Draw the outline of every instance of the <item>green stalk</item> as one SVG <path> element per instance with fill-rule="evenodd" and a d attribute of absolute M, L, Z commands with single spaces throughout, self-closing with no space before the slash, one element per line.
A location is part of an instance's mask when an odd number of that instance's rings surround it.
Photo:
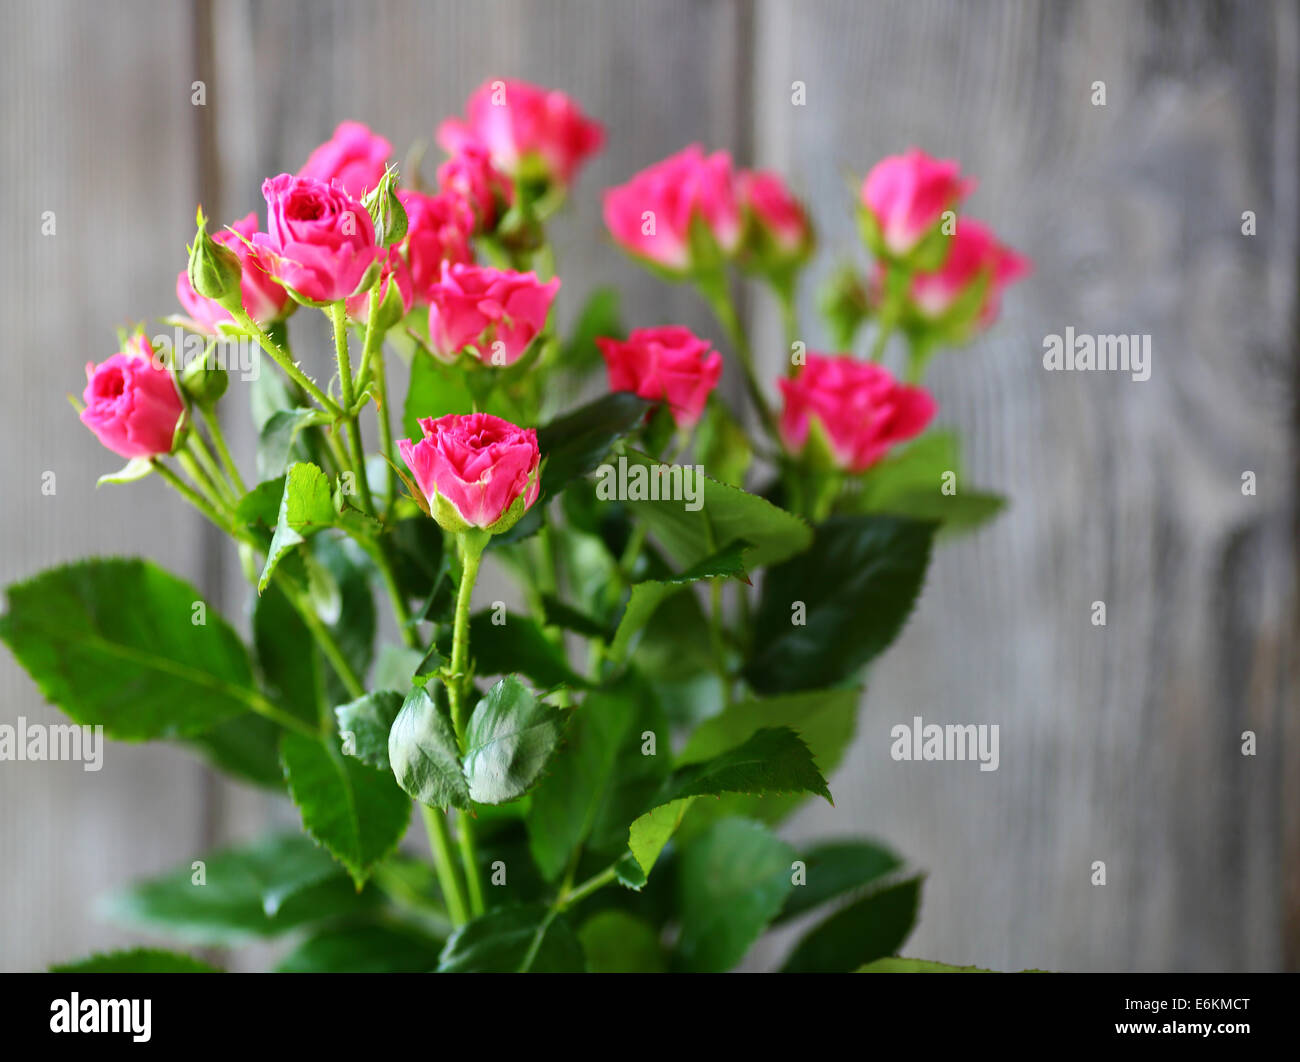
<path fill-rule="evenodd" d="M 462 572 L 456 600 L 453 633 L 453 644 L 449 678 L 447 685 L 453 726 L 461 752 L 465 752 L 464 685 L 467 675 L 469 647 L 469 616 L 473 589 L 477 578 L 483 552 L 489 537 L 486 533 L 471 531 L 460 533 L 457 537 L 462 559 Z"/>
<path fill-rule="evenodd" d="M 229 506 L 238 505 L 239 498 L 229 484 L 224 474 L 197 431 L 190 431 L 187 442 L 191 452 L 205 472 L 209 482 L 216 490 L 218 494 Z"/>
<path fill-rule="evenodd" d="M 699 289 L 709 303 L 717 319 L 727 334 L 740 362 L 747 390 L 764 428 L 770 437 L 779 444 L 780 438 L 775 417 L 759 383 L 751 349 L 746 333 L 737 315 L 728 291 L 725 276 L 721 275 L 716 280 L 702 281 L 699 285 Z"/>
<path fill-rule="evenodd" d="M 340 377 L 341 396 L 344 409 L 343 419 L 350 449 L 353 468 L 357 478 L 364 509 L 372 514 L 375 510 L 369 487 L 360 432 L 356 416 L 351 412 L 355 397 L 346 326 L 346 306 L 344 301 L 340 300 L 329 305 L 329 315 L 333 326 L 334 340 Z"/>
<path fill-rule="evenodd" d="M 481 915 L 485 912 L 484 898 L 478 868 L 478 860 L 471 816 L 465 811 L 459 811 L 458 816 L 458 840 L 466 881 L 468 885 L 470 911 L 475 918 Z"/>
<path fill-rule="evenodd" d="M 210 410 L 199 406 L 200 413 L 217 450 L 218 455 L 231 482 L 240 496 L 246 494 L 247 490 L 226 442 L 218 417 Z"/>
<path fill-rule="evenodd" d="M 441 810 L 420 804 L 436 872 L 447 908 L 453 924 L 458 927 L 464 925 L 468 920 L 465 897 L 455 870 L 449 834 L 444 814 Z"/>
<path fill-rule="evenodd" d="M 289 377 L 309 394 L 327 411 L 336 417 L 343 416 L 343 409 L 335 402 L 311 380 L 256 322 L 255 323 L 241 305 L 225 306 L 236 322 L 245 330 L 256 337 L 263 349 Z"/>

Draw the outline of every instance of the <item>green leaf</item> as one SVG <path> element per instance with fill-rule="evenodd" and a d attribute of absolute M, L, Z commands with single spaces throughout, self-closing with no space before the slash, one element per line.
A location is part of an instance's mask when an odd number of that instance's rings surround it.
<path fill-rule="evenodd" d="M 597 337 L 621 339 L 625 336 L 621 316 L 620 297 L 617 289 L 601 287 L 591 291 L 581 309 L 571 334 L 561 349 L 559 365 L 572 373 L 584 373 L 601 364 L 601 354 L 595 342 Z"/>
<path fill-rule="evenodd" d="M 609 633 L 601 623 L 585 613 L 564 603 L 551 594 L 542 594 L 541 601 L 547 626 L 556 626 L 573 631 L 586 637 L 604 639 Z"/>
<path fill-rule="evenodd" d="M 350 881 L 325 851 L 301 835 L 284 835 L 209 854 L 164 876 L 139 883 L 109 898 L 104 907 L 110 917 L 205 943 L 230 943 L 253 937 L 270 937 L 304 924 L 371 908 L 377 894 L 370 890 L 358 896 Z"/>
<path fill-rule="evenodd" d="M 963 488 L 959 438 L 951 431 L 934 431 L 926 434 L 897 454 L 887 458 L 871 468 L 863 477 L 859 491 L 847 503 L 850 511 L 860 513 L 883 513 L 941 523 L 944 531 L 971 530 L 996 516 L 1006 505 L 1006 499 L 996 494 Z M 947 474 L 956 476 L 957 494 L 943 494 Z"/>
<path fill-rule="evenodd" d="M 467 809 L 469 805 L 469 789 L 462 768 L 455 734 L 445 706 L 426 687 L 418 687 L 410 691 L 390 730 L 388 753 L 393 773 L 399 786 L 413 798 L 430 807 Z"/>
<path fill-rule="evenodd" d="M 830 793 L 806 745 L 789 727 L 761 728 L 742 744 L 704 762 L 691 764 L 676 772 L 656 799 L 656 806 L 633 822 L 629 832 L 629 846 L 644 871 L 649 874 L 663 847 L 676 829 L 694 797 L 724 793 L 775 793 L 806 792 L 820 794 L 830 803 Z"/>
<path fill-rule="evenodd" d="M 781 509 L 760 497 L 712 479 L 702 476 L 702 507 L 695 511 L 688 510 L 684 501 L 623 500 L 635 517 L 644 521 L 669 555 L 684 566 L 694 565 L 732 542 L 745 540 L 752 544 L 744 559 L 750 570 L 779 563 L 807 549 L 813 538 L 812 530 L 802 518 Z M 658 463 L 643 453 L 630 449 L 626 454 L 629 477 L 633 466 L 645 466 L 647 477 Z"/>
<path fill-rule="evenodd" d="M 245 781 L 264 787 L 282 790 L 284 785 L 278 750 L 279 727 L 261 716 L 248 712 L 220 723 L 211 730 L 192 738 L 185 739 L 186 744 L 196 749 L 214 766 Z"/>
<path fill-rule="evenodd" d="M 432 971 L 437 965 L 443 942 L 414 927 L 383 923 L 329 928 L 315 933 L 303 941 L 276 965 L 277 972 L 338 972 L 371 973 L 404 972 L 416 973 Z"/>
<path fill-rule="evenodd" d="M 760 728 L 786 726 L 794 730 L 808 746 L 822 775 L 827 778 L 840 763 L 854 733 L 858 707 L 862 692 L 860 686 L 784 695 L 765 699 L 751 699 L 735 704 L 700 724 L 691 735 L 678 757 L 680 763 L 696 762 L 713 756 L 746 740 Z M 771 823 L 779 821 L 795 809 L 807 798 L 807 794 L 754 796 L 730 794 L 693 808 L 690 826 L 703 825 L 705 820 L 737 815 Z"/>
<path fill-rule="evenodd" d="M 790 891 L 794 850 L 762 825 L 745 819 L 720 820 L 681 848 L 677 878 L 681 930 L 676 948 L 675 967 L 692 972 L 726 972 L 741 960 L 750 947 L 781 909 Z"/>
<path fill-rule="evenodd" d="M 922 877 L 917 876 L 873 892 L 840 910 L 821 922 L 804 936 L 785 963 L 782 972 L 852 972 L 867 963 L 894 954 L 907 938 L 914 924 L 918 910 Z"/>
<path fill-rule="evenodd" d="M 390 776 L 341 753 L 333 738 L 318 741 L 288 731 L 281 737 L 281 757 L 292 799 L 301 811 L 304 825 L 311 837 L 323 845 L 344 865 L 360 890 L 374 865 L 394 850 L 404 833 L 409 819 L 410 802 Z"/>
<path fill-rule="evenodd" d="M 585 964 L 581 946 L 564 916 L 553 916 L 545 904 L 497 908 L 464 926 L 449 939 L 442 953 L 437 972 L 547 972 L 552 973 L 583 972 Z"/>
<path fill-rule="evenodd" d="M 465 373 L 455 366 L 447 366 L 429 354 L 416 354 L 412 362 L 410 379 L 404 408 L 402 426 L 407 438 L 417 441 L 424 437 L 417 421 L 424 418 L 435 418 L 448 414 L 465 414 L 475 409 L 474 398 L 466 382 Z"/>
<path fill-rule="evenodd" d="M 394 721 L 403 706 L 404 698 L 402 694 L 391 690 L 379 690 L 334 708 L 344 753 L 355 757 L 370 766 L 385 772 L 391 771 L 388 749 L 390 732 Z"/>
<path fill-rule="evenodd" d="M 304 622 L 279 586 L 271 585 L 254 601 L 252 620 L 253 643 L 258 666 L 269 695 L 286 710 L 315 727 L 319 726 L 326 700 L 324 685 L 324 663 Z"/>
<path fill-rule="evenodd" d="M 563 749 L 555 756 L 550 769 L 533 792 L 527 821 L 530 849 L 535 862 L 545 878 L 555 880 L 565 868 L 579 844 L 592 853 L 614 855 L 626 848 L 629 824 L 640 814 L 663 782 L 669 770 L 668 728 L 646 684 L 627 676 L 612 687 L 590 693 L 572 714 Z M 645 732 L 656 734 L 656 755 L 643 755 Z"/>
<path fill-rule="evenodd" d="M 537 780 L 559 743 L 566 720 L 561 711 L 539 699 L 516 678 L 508 676 L 499 681 L 477 705 L 466 726 L 464 768 L 471 799 L 482 804 L 501 804 L 521 796 Z"/>
<path fill-rule="evenodd" d="M 8 588 L 8 611 L 0 619 L 0 636 L 46 697 L 82 725 L 103 725 L 107 735 L 120 741 L 199 736 L 223 721 L 245 713 L 260 695 L 254 688 L 247 654 L 237 635 L 213 609 L 205 606 L 201 618 L 194 606 L 204 601 L 200 591 L 148 561 L 131 559 L 92 559 L 49 570 Z"/>
<path fill-rule="evenodd" d="M 514 613 L 499 614 L 493 609 L 474 613 L 470 618 L 470 643 L 476 674 L 486 676 L 516 673 L 524 675 L 542 689 L 563 685 L 581 688 L 587 686 L 588 682 L 570 668 L 562 646 L 550 641 L 534 619 Z M 443 644 L 443 649 L 450 654 L 450 646 Z M 493 623 L 494 618 L 500 618 L 505 622 Z"/>
<path fill-rule="evenodd" d="M 884 957 L 858 967 L 858 973 L 990 973 L 994 971 L 973 966 L 958 967 L 934 961 L 897 957 Z"/>
<path fill-rule="evenodd" d="M 274 410 L 260 429 L 256 456 L 257 460 L 258 478 L 263 481 L 276 479 L 285 475 L 299 431 L 307 427 L 328 422 L 328 416 L 322 411 L 308 408 Z"/>
<path fill-rule="evenodd" d="M 264 591 L 280 561 L 289 550 L 302 543 L 313 534 L 330 527 L 342 527 L 352 531 L 374 535 L 380 527 L 373 519 L 348 506 L 341 495 L 336 496 L 325 473 L 313 464 L 300 462 L 292 465 L 288 469 L 274 533 L 268 550 L 264 568 L 258 583 L 259 594 Z"/>
<path fill-rule="evenodd" d="M 700 561 L 681 574 L 664 579 L 643 581 L 633 585 L 625 609 L 609 647 L 609 658 L 619 663 L 626 658 L 634 638 L 646 625 L 659 607 L 666 599 L 693 582 L 714 578 L 746 577 L 744 555 L 750 544 L 745 540 L 738 540 Z"/>
<path fill-rule="evenodd" d="M 119 472 L 102 475 L 98 479 L 95 486 L 100 486 L 108 484 L 126 484 L 138 481 L 153 472 L 154 468 L 152 460 L 148 458 L 132 458 Z"/>
<path fill-rule="evenodd" d="M 818 528 L 812 549 L 767 572 L 756 616 L 753 647 L 743 675 L 758 693 L 770 694 L 829 687 L 850 679 L 892 642 L 902 628 L 921 589 L 929 558 L 935 525 L 890 516 L 835 516 Z M 804 624 L 795 622 L 802 605 Z"/>
<path fill-rule="evenodd" d="M 185 954 L 160 949 L 146 948 L 136 948 L 94 955 L 78 961 L 50 966 L 50 972 L 55 973 L 218 973 L 223 971 L 218 968 Z"/>
<path fill-rule="evenodd" d="M 542 473 L 543 498 L 549 498 L 562 491 L 567 483 L 592 471 L 603 461 L 613 444 L 637 427 L 654 404 L 633 394 L 625 392 L 611 392 L 539 428 L 537 433 L 540 452 L 545 463 Z"/>
<path fill-rule="evenodd" d="M 661 973 L 667 971 L 667 960 L 654 929 L 646 922 L 623 910 L 612 908 L 598 912 L 586 921 L 578 931 L 578 937 L 586 957 L 588 971 L 595 973 Z"/>
<path fill-rule="evenodd" d="M 894 852 L 878 844 L 857 841 L 826 842 L 801 853 L 799 858 L 805 865 L 805 883 L 793 888 L 780 916 L 780 922 L 792 919 L 841 895 L 860 888 L 898 869 L 903 863 Z"/>
<path fill-rule="evenodd" d="M 259 484 L 240 499 L 235 512 L 236 521 L 242 526 L 248 527 L 263 534 L 265 540 L 269 542 L 269 537 L 273 533 L 277 523 L 280 504 L 284 491 L 284 475 Z"/>

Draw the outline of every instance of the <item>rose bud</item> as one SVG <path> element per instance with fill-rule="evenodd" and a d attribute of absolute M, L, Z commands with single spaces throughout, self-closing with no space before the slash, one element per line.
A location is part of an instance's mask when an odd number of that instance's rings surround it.
<path fill-rule="evenodd" d="M 643 398 L 665 402 L 678 428 L 690 428 L 699 420 L 709 396 L 717 384 L 722 370 L 722 356 L 707 343 L 682 326 L 664 326 L 633 330 L 626 341 L 601 337 L 595 340 L 605 360 L 611 391 L 632 392 Z"/>
<path fill-rule="evenodd" d="M 88 382 L 83 394 L 85 406 L 80 415 L 82 420 L 108 449 L 127 459 L 146 458 L 169 453 L 185 409 L 171 371 L 159 364 L 147 339 L 141 334 L 129 340 L 124 351 L 113 355 L 97 366 L 90 362 L 86 368 Z"/>
<path fill-rule="evenodd" d="M 420 419 L 419 424 L 424 437 L 417 442 L 402 440 L 397 444 L 402 457 L 413 474 L 415 483 L 428 503 L 431 514 L 444 529 L 457 534 L 472 527 L 496 534 L 509 530 L 536 501 L 540 490 L 540 454 L 535 430 L 519 428 L 506 420 L 484 413 Z"/>
<path fill-rule="evenodd" d="M 450 194 L 427 195 L 413 190 L 402 189 L 396 193 L 407 214 L 407 235 L 401 247 L 409 267 L 414 294 L 420 304 L 430 303 L 430 291 L 442 281 L 443 263 L 473 263 L 473 252 L 469 243 L 473 225 L 473 215 L 463 201 Z"/>
<path fill-rule="evenodd" d="M 885 455 L 892 446 L 920 434 L 934 417 L 937 407 L 931 396 L 922 388 L 901 384 L 879 363 L 860 361 L 848 355 L 828 356 L 810 352 L 798 376 L 777 381 L 785 399 L 779 425 L 783 443 L 792 454 L 806 455 L 815 426 L 818 443 L 825 447 L 834 466 L 853 473 L 861 473 Z"/>
<path fill-rule="evenodd" d="M 638 173 L 625 184 L 606 191 L 604 198 L 604 220 L 614 240 L 630 253 L 666 271 L 684 275 L 701 267 L 712 266 L 719 253 L 731 254 L 737 249 L 742 233 L 741 217 L 734 193 L 731 159 L 724 151 L 706 157 L 697 143 L 682 151 Z"/>
<path fill-rule="evenodd" d="M 498 367 L 514 364 L 545 325 L 552 301 L 560 285 L 558 277 L 544 284 L 533 274 L 470 265 L 443 263 L 441 281 L 430 288 L 429 334 L 432 351 L 441 359 L 453 363 L 463 350 L 471 349 L 483 363 Z"/>
<path fill-rule="evenodd" d="M 493 164 L 487 151 L 477 144 L 466 143 L 437 169 L 437 179 L 441 190 L 458 198 L 468 206 L 474 218 L 474 233 L 479 234 L 491 232 L 495 228 L 498 219 L 514 200 L 513 186 Z"/>
<path fill-rule="evenodd" d="M 408 219 L 397 191 L 397 175 L 395 170 L 388 169 L 377 186 L 361 199 L 371 217 L 378 245 L 386 247 L 401 243 L 407 233 Z"/>
<path fill-rule="evenodd" d="M 956 161 L 935 159 L 916 148 L 911 148 L 905 154 L 887 157 L 876 164 L 866 176 L 861 189 L 861 217 L 866 242 L 878 256 L 902 259 L 916 251 L 924 239 L 939 228 L 944 213 L 952 209 L 973 190 L 975 181 L 960 177 L 960 166 Z"/>
<path fill-rule="evenodd" d="M 367 285 L 386 252 L 376 244 L 372 220 L 364 205 L 347 195 L 340 184 L 328 185 L 313 179 L 283 174 L 263 182 L 263 193 L 268 205 L 268 232 L 254 235 L 253 244 L 264 256 L 268 270 L 300 301 L 318 305 L 345 299 Z"/>
<path fill-rule="evenodd" d="M 285 316 L 290 300 L 288 292 L 269 275 L 263 254 L 248 244 L 258 231 L 257 214 L 251 213 L 210 238 L 212 242 L 234 255 L 240 268 L 239 287 L 243 308 L 256 323 L 265 326 Z M 178 300 L 197 329 L 210 334 L 218 334 L 220 325 L 233 322 L 229 311 L 213 298 L 205 298 L 197 293 L 190 277 L 190 270 L 178 273 L 176 289 Z"/>
<path fill-rule="evenodd" d="M 914 274 L 911 282 L 910 299 L 912 307 L 923 321 L 943 320 L 952 327 L 954 334 L 966 335 L 977 328 L 985 328 L 995 320 L 999 311 L 1002 290 L 1031 273 L 1032 262 L 999 242 L 987 226 L 973 219 L 961 218 L 953 236 L 945 238 L 948 244 L 947 255 L 938 271 Z"/>
<path fill-rule="evenodd" d="M 404 317 L 414 307 L 414 292 L 409 268 L 396 247 L 390 247 L 381 266 L 379 298 L 380 315 L 376 326 L 385 331 Z M 354 294 L 345 301 L 348 318 L 363 324 L 368 324 L 371 289 L 367 288 Z"/>
<path fill-rule="evenodd" d="M 512 179 L 541 180 L 566 189 L 585 160 L 602 146 L 604 138 L 602 126 L 586 117 L 574 101 L 562 92 L 549 90 L 518 80 L 492 80 L 482 85 L 468 100 L 465 119 L 448 119 L 437 129 L 437 142 L 454 156 L 467 145 L 477 145 L 486 150 L 497 169 Z"/>
<path fill-rule="evenodd" d="M 803 205 L 791 193 L 779 175 L 763 171 L 742 171 L 738 176 L 739 199 L 748 221 L 746 248 L 753 264 L 761 271 L 771 273 L 789 269 L 807 259 L 813 250 L 813 232 Z"/>
<path fill-rule="evenodd" d="M 392 148 L 388 140 L 371 132 L 364 124 L 353 121 L 344 121 L 336 129 L 332 137 L 312 151 L 307 161 L 299 171 L 298 176 L 314 179 L 327 185 L 338 179 L 349 196 L 359 200 L 364 193 L 377 187 L 385 172 Z"/>

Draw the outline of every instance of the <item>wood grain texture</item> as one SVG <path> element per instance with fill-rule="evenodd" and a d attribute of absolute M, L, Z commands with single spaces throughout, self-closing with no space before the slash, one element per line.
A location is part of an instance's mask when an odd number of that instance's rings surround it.
<path fill-rule="evenodd" d="M 967 208 L 1037 260 L 1035 275 L 1007 298 L 1003 318 L 987 338 L 937 361 L 931 378 L 944 422 L 963 431 L 968 482 L 1009 494 L 1012 509 L 988 530 L 940 551 L 916 617 L 873 675 L 858 744 L 832 784 L 838 808 L 812 810 L 798 824 L 805 831 L 868 830 L 889 839 L 929 872 L 920 927 L 907 953 L 1006 969 L 1269 969 L 1281 964 L 1283 784 L 1297 775 L 1297 745 L 1282 732 L 1296 701 L 1286 665 L 1293 654 L 1293 382 L 1295 373 L 1297 16 L 1294 5 L 842 3 L 760 4 L 755 92 L 758 161 L 789 171 L 811 198 L 823 233 L 850 250 L 848 175 L 912 144 L 961 161 L 982 183 Z M 928 722 L 1000 723 L 1001 767 L 991 774 L 967 764 L 906 764 L 889 759 L 890 727 L 920 714 Z M 1042 370 L 1043 337 L 1071 326 L 1089 333 L 1151 333 L 1154 350 L 1151 380 Z M 767 316 L 758 325 L 775 366 L 780 332 Z M 789 106 L 792 80 L 807 81 L 808 106 Z M 1259 734 L 1259 756 L 1241 756 L 1241 732 Z M 1091 602 L 1106 601 L 1108 626 L 1090 626 Z M 1257 211 L 1259 235 L 1241 235 L 1242 210 Z M 1242 471 L 1258 474 L 1259 496 L 1242 496 Z M 1106 861 L 1107 885 L 1090 885 L 1092 861 Z M 1093 81 L 1106 81 L 1107 106 L 1090 105 Z"/>
<path fill-rule="evenodd" d="M 11 341 L 10 384 L 0 392 L 2 573 L 6 581 L 90 552 L 143 552 L 194 581 L 239 624 L 247 601 L 234 558 L 156 483 L 90 492 L 106 456 L 65 405 L 86 361 L 111 353 L 113 324 L 169 311 L 196 200 L 222 223 L 261 207 L 261 178 L 297 167 L 342 118 L 364 119 L 391 139 L 400 158 L 486 78 L 518 76 L 565 89 L 608 126 L 607 150 L 585 171 L 558 233 L 564 319 L 596 283 L 620 287 L 632 326 L 674 320 L 717 333 L 691 292 L 654 281 L 609 245 L 600 218 L 599 191 L 693 140 L 784 171 L 812 204 L 826 251 L 802 297 L 804 331 L 819 346 L 812 291 L 839 255 L 855 257 L 850 180 L 881 156 L 912 144 L 959 159 L 983 181 L 969 208 L 1038 262 L 988 338 L 936 362 L 932 379 L 945 422 L 964 432 L 969 483 L 1010 494 L 1013 508 L 993 526 L 940 552 L 913 623 L 873 674 L 857 746 L 832 783 L 838 806 L 799 817 L 792 837 L 874 833 L 930 872 L 913 955 L 1006 969 L 1269 969 L 1300 958 L 1283 952 L 1281 924 L 1300 907 L 1300 726 L 1295 721 L 1295 406 L 1298 220 L 1296 176 L 1300 27 L 1295 4 L 785 0 L 630 2 L 201 0 L 179 5 L 23 0 L 0 47 L 0 106 L 6 145 L 0 219 L 13 252 L 0 258 L 0 303 Z M 110 885 L 187 860 L 212 840 L 245 837 L 296 814 L 283 803 L 218 781 L 180 751 L 112 745 L 99 775 L 73 765 L 0 765 L 0 969 L 28 969 L 129 939 L 95 922 L 87 904 Z M 1154 372 L 1149 383 L 1041 370 L 1042 336 L 1064 330 L 1153 334 Z M 892 763 L 888 729 L 919 714 L 927 720 L 1000 723 L 1001 769 Z M 0 661 L 0 720 L 57 718 L 6 653 Z M 777 319 L 759 291 L 745 292 L 757 348 L 773 374 L 784 356 Z M 241 401 L 226 402 L 245 469 L 253 457 Z M 323 330 L 304 359 L 328 376 Z M 1239 734 L 1258 733 L 1260 756 L 1241 758 Z M 1108 627 L 1088 623 L 1092 601 L 1107 601 Z M 190 106 L 192 80 L 207 82 L 207 108 Z M 1257 472 L 1259 496 L 1241 496 L 1241 471 Z M 57 211 L 57 237 L 39 235 L 44 209 Z M 1107 82 L 1107 107 L 1089 105 L 1092 81 Z M 1239 234 L 1245 209 L 1257 211 L 1259 236 Z M 1092 861 L 1106 860 L 1108 885 L 1089 885 Z M 791 81 L 807 83 L 807 106 L 791 106 Z M 39 493 L 44 469 L 57 471 L 57 495 Z"/>

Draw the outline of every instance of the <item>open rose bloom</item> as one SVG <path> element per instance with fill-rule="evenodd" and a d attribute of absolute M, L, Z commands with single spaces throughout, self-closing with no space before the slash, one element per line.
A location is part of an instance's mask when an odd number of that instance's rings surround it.
<path fill-rule="evenodd" d="M 956 310 L 981 329 L 992 323 L 998 315 L 1002 292 L 1011 284 L 1025 277 L 1031 272 L 1032 264 L 1028 259 L 1000 243 L 990 228 L 977 220 L 963 217 L 959 221 L 942 266 L 937 271 L 918 273 L 912 278 L 910 295 L 912 303 L 920 314 L 929 318 L 939 318 Z M 967 294 L 974 300 L 968 308 L 961 305 Z"/>
<path fill-rule="evenodd" d="M 535 430 L 521 428 L 493 415 L 481 413 L 421 419 L 422 440 L 400 440 L 399 451 L 440 525 L 456 533 L 468 527 L 499 533 L 509 529 L 536 501 L 540 490 L 540 456 Z"/>
<path fill-rule="evenodd" d="M 327 303 L 345 299 L 360 289 L 386 254 L 376 244 L 373 223 L 366 208 L 336 181 L 330 184 L 313 179 L 283 174 L 263 183 L 263 192 L 268 208 L 268 230 L 252 238 L 272 275 L 295 295 L 311 303 Z"/>
<path fill-rule="evenodd" d="M 932 397 L 922 388 L 899 384 L 890 372 L 879 364 L 859 361 L 849 355 L 830 356 L 808 352 L 805 364 L 796 377 L 778 381 L 785 401 L 779 424 L 784 443 L 793 454 L 804 452 L 814 423 L 820 428 L 836 466 L 851 473 L 863 472 L 886 454 L 895 445 L 920 435 L 938 410 Z"/>
<path fill-rule="evenodd" d="M 431 349 L 441 359 L 452 362 L 464 351 L 469 351 L 486 364 L 498 367 L 509 366 L 519 359 L 545 325 L 553 299 L 560 286 L 558 277 L 543 284 L 534 274 L 467 265 L 443 263 L 441 280 L 423 293 L 429 303 L 429 330 Z"/>
<path fill-rule="evenodd" d="M 393 151 L 389 140 L 375 134 L 363 123 L 346 120 L 337 127 L 331 139 L 315 148 L 297 175 L 329 184 L 336 179 L 350 197 L 360 200 L 364 194 L 378 186 Z"/>
<path fill-rule="evenodd" d="M 935 159 L 915 147 L 904 154 L 885 158 L 873 167 L 864 180 L 861 190 L 861 201 L 872 231 L 872 242 L 878 240 L 888 256 L 904 257 L 940 225 L 944 212 L 954 209 L 974 189 L 975 181 L 961 177 L 959 164 L 955 161 Z"/>
<path fill-rule="evenodd" d="M 699 420 L 709 396 L 716 386 L 722 371 L 722 356 L 708 343 L 680 325 L 633 330 L 626 341 L 597 337 L 596 342 L 606 363 L 610 390 L 634 393 L 644 398 L 664 401 L 678 427 L 688 428 Z"/>
<path fill-rule="evenodd" d="M 85 405 L 80 418 L 108 449 L 127 459 L 148 458 L 170 453 L 179 423 L 184 414 L 184 404 L 179 394 L 171 371 L 159 364 L 145 336 L 135 336 L 126 348 L 98 365 L 86 365 L 87 382 L 83 395 Z"/>

